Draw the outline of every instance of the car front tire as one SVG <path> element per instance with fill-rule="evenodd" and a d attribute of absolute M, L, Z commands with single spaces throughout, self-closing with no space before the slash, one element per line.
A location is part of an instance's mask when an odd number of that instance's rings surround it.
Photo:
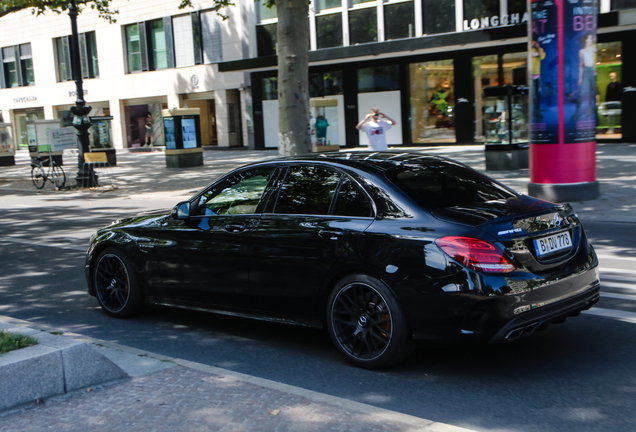
<path fill-rule="evenodd" d="M 130 261 L 121 250 L 113 248 L 108 248 L 101 252 L 95 261 L 93 272 L 93 281 L 98 302 L 104 311 L 111 316 L 122 318 L 136 315 L 139 311 L 143 302 L 143 297 L 139 285 L 137 275 Z"/>
<path fill-rule="evenodd" d="M 394 295 L 384 283 L 368 275 L 356 274 L 345 278 L 338 283 L 331 294 L 328 303 L 326 322 L 330 336 L 335 346 L 349 362 L 359 367 L 374 369 L 385 367 L 400 361 L 412 352 L 412 345 L 409 327 L 404 313 Z"/>

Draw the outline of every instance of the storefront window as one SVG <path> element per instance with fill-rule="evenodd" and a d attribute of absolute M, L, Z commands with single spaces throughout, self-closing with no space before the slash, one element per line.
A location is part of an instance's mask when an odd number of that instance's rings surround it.
<path fill-rule="evenodd" d="M 147 104 L 131 106 L 125 106 L 125 110 L 127 141 L 128 147 L 157 146 L 164 146 L 161 115 L 162 105 L 160 102 L 155 104 Z"/>
<path fill-rule="evenodd" d="M 22 147 L 24 148 L 28 147 L 29 139 L 29 131 L 27 127 L 27 121 L 44 120 L 44 108 L 34 108 L 33 109 L 21 110 L 15 110 L 14 115 L 16 126 L 15 134 L 18 147 Z"/>
<path fill-rule="evenodd" d="M 463 0 L 464 10 L 464 19 L 470 21 L 473 19 L 480 19 L 483 17 L 500 16 L 500 0 Z"/>
<path fill-rule="evenodd" d="M 399 82 L 399 65 L 391 65 L 389 66 L 383 66 L 358 69 L 358 93 L 390 91 L 400 89 Z"/>
<path fill-rule="evenodd" d="M 377 41 L 377 10 L 374 6 L 370 8 L 358 9 L 349 11 L 350 44 L 352 45 Z"/>
<path fill-rule="evenodd" d="M 503 55 L 503 84 L 505 85 L 528 86 L 527 75 L 527 52 L 521 52 L 519 53 L 511 53 Z"/>
<path fill-rule="evenodd" d="M 455 142 L 454 98 L 453 94 L 454 82 L 454 70 L 453 59 L 410 64 L 411 110 L 411 131 L 413 143 L 440 142 Z"/>
<path fill-rule="evenodd" d="M 415 32 L 414 15 L 414 6 L 413 1 L 408 1 L 406 2 L 385 4 L 384 9 L 385 35 L 385 39 L 388 40 L 413 37 Z"/>
<path fill-rule="evenodd" d="M 473 57 L 473 71 L 475 94 L 475 141 L 483 141 L 486 128 L 486 122 L 490 120 L 484 113 L 484 89 L 488 87 L 510 85 L 527 87 L 527 53 L 524 52 L 499 55 L 494 55 Z"/>
<path fill-rule="evenodd" d="M 332 13 L 334 14 L 320 15 L 316 16 L 316 24 L 317 48 L 319 49 L 343 46 L 342 20 L 342 13 Z"/>
<path fill-rule="evenodd" d="M 611 10 L 622 10 L 627 9 L 636 8 L 636 0 L 611 0 Z"/>
<path fill-rule="evenodd" d="M 311 98 L 342 94 L 343 92 L 342 71 L 332 71 L 334 72 L 318 73 L 313 73 L 309 74 L 309 92 Z"/>
<path fill-rule="evenodd" d="M 276 55 L 277 35 L 277 24 L 273 23 L 275 24 L 261 25 L 256 26 L 257 42 L 257 49 L 259 57 L 265 56 Z"/>
<path fill-rule="evenodd" d="M 519 14 L 522 15 L 527 12 L 527 7 L 526 0 L 507 0 L 508 12 L 509 15 L 515 14 Z"/>
<path fill-rule="evenodd" d="M 475 141 L 479 142 L 484 141 L 485 122 L 484 113 L 484 104 L 483 100 L 484 92 L 484 88 L 499 85 L 499 55 L 490 55 L 488 56 L 473 57 L 473 71 L 475 94 Z"/>
<path fill-rule="evenodd" d="M 622 102 L 622 49 L 621 42 L 612 42 L 610 43 L 599 43 L 597 46 L 597 54 L 596 75 L 598 96 L 597 119 L 597 138 L 604 139 L 618 139 L 622 138 L 621 126 Z"/>
<path fill-rule="evenodd" d="M 263 100 L 278 100 L 278 96 L 277 77 L 271 77 L 269 78 L 263 78 L 262 83 L 263 95 Z"/>
<path fill-rule="evenodd" d="M 455 16 L 455 0 L 423 0 L 422 9 L 424 30 L 424 34 L 436 34 L 456 31 Z"/>

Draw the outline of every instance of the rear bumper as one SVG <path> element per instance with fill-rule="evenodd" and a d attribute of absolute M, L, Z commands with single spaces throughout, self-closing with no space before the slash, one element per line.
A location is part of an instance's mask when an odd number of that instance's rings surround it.
<path fill-rule="evenodd" d="M 576 316 L 582 311 L 590 308 L 597 303 L 600 297 L 600 283 L 596 282 L 590 288 L 583 292 L 564 300 L 547 305 L 537 309 L 528 311 L 510 320 L 490 339 L 490 343 L 497 343 L 509 341 L 528 335 L 538 329 L 544 328 L 551 323 L 563 322 L 568 316 Z"/>

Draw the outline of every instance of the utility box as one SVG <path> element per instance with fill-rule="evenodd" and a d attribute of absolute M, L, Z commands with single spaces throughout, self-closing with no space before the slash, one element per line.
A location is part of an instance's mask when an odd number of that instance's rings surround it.
<path fill-rule="evenodd" d="M 169 168 L 183 168 L 203 165 L 203 153 L 200 130 L 200 108 L 176 108 L 174 109 L 162 110 L 162 114 L 165 145 L 166 166 Z"/>
<path fill-rule="evenodd" d="M 529 167 L 528 151 L 529 147 L 528 102 L 528 86 L 494 86 L 484 88 L 483 106 L 484 114 L 485 148 L 486 170 L 491 171 L 524 169 Z"/>
<path fill-rule="evenodd" d="M 49 165 L 50 139 L 50 134 L 51 130 L 57 129 L 61 128 L 61 120 L 57 119 L 53 120 L 35 120 L 26 122 L 29 154 L 32 159 L 37 159 L 44 165 Z M 50 153 L 53 160 L 58 166 L 63 166 L 63 151 L 55 151 Z"/>
<path fill-rule="evenodd" d="M 15 165 L 15 145 L 13 140 L 11 124 L 9 123 L 0 123 L 0 166 L 11 166 Z"/>

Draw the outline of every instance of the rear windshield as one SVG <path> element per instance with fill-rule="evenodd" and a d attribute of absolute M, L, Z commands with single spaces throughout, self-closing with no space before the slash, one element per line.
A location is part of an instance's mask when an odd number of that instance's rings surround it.
<path fill-rule="evenodd" d="M 448 160 L 426 159 L 420 162 L 401 165 L 387 171 L 387 177 L 391 181 L 420 205 L 429 209 L 446 208 L 460 206 L 468 206 L 488 201 L 499 200 L 504 200 L 517 196 L 514 192 L 497 183 L 491 179 L 463 165 Z"/>

